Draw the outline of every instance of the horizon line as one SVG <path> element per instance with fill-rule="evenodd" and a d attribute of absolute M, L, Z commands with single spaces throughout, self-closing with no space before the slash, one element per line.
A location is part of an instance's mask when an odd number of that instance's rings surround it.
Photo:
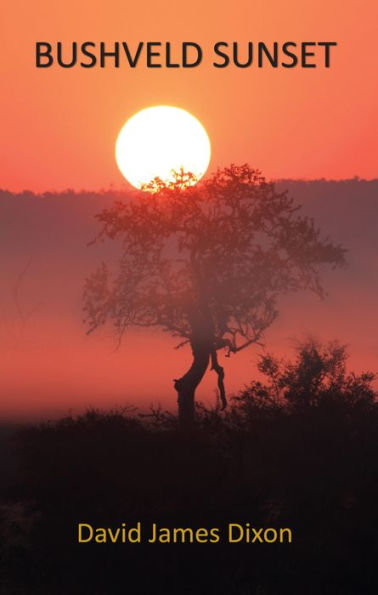
<path fill-rule="evenodd" d="M 74 188 L 68 187 L 60 189 L 33 190 L 29 188 L 25 188 L 21 190 L 14 190 L 0 186 L 0 193 L 6 193 L 16 195 L 28 194 L 37 196 L 40 195 L 52 194 L 59 195 L 71 193 L 74 194 L 80 194 L 91 193 L 95 194 L 120 192 L 125 193 L 131 193 L 138 192 L 137 189 L 126 183 L 118 185 L 114 183 L 109 183 L 109 185 L 98 189 L 84 188 Z M 304 178 L 284 177 L 267 179 L 267 182 L 277 184 L 293 182 L 298 183 L 334 183 L 357 182 L 369 183 L 378 182 L 378 177 L 368 178 L 363 178 L 358 175 L 345 178 L 328 178 L 324 177 L 318 178 Z"/>

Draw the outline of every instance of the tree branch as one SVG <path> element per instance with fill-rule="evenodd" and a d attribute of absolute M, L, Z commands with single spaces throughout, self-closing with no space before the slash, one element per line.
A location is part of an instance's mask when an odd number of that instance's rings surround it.
<path fill-rule="evenodd" d="M 213 370 L 217 373 L 218 377 L 218 386 L 222 405 L 221 410 L 224 410 L 227 406 L 227 401 L 224 383 L 224 376 L 225 376 L 223 367 L 218 362 L 216 350 L 214 349 L 211 353 L 211 370 Z"/>

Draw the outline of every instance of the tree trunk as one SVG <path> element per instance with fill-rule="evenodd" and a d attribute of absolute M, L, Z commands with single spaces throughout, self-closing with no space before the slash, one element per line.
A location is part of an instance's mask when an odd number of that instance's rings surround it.
<path fill-rule="evenodd" d="M 180 427 L 184 430 L 189 430 L 193 428 L 195 420 L 195 391 L 202 379 L 208 367 L 210 358 L 211 348 L 208 342 L 200 341 L 196 342 L 192 341 L 191 344 L 193 356 L 193 361 L 191 366 L 184 376 L 174 381 L 174 386 L 178 394 L 178 414 Z"/>

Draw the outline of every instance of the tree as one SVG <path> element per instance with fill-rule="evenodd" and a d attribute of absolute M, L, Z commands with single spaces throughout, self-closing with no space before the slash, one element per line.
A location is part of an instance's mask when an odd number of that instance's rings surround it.
<path fill-rule="evenodd" d="M 215 173 L 209 180 L 193 185 L 194 177 L 182 171 L 176 174 L 175 182 L 168 186 L 158 179 L 127 202 L 120 201 L 96 216 L 102 225 L 101 238 L 120 239 L 122 247 L 118 270 L 115 276 L 104 263 L 87 279 L 84 296 L 86 317 L 90 332 L 110 319 L 120 336 L 130 327 L 158 327 L 181 340 L 180 346 L 189 342 L 193 356 L 191 366 L 183 376 L 173 381 L 178 397 L 179 421 L 186 428 L 193 424 L 195 413 L 194 394 L 210 363 L 218 378 L 218 385 L 223 409 L 226 405 L 223 367 L 218 363 L 217 351 L 224 348 L 228 355 L 235 354 L 260 340 L 265 329 L 271 325 L 278 313 L 277 305 L 278 297 L 287 292 L 309 289 L 320 296 L 324 295 L 319 276 L 321 264 L 336 266 L 344 263 L 344 250 L 327 240 L 322 240 L 312 220 L 297 214 L 298 209 L 286 192 L 278 192 L 273 183 L 266 182 L 259 172 L 246 165 L 238 166 L 232 165 Z"/>

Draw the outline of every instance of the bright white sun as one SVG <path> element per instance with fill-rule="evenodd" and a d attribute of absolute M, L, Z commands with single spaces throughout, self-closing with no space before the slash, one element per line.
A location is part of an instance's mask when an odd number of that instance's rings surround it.
<path fill-rule="evenodd" d="M 181 168 L 186 172 L 192 172 L 198 180 L 203 176 L 207 169 L 210 159 L 211 150 L 209 138 L 203 126 L 195 117 L 185 110 L 176 107 L 166 106 L 155 106 L 141 110 L 129 119 L 121 129 L 116 142 L 116 159 L 119 169 L 127 180 L 134 186 L 138 188 L 157 177 L 166 182 L 173 181 L 172 170 L 178 172 Z"/>

